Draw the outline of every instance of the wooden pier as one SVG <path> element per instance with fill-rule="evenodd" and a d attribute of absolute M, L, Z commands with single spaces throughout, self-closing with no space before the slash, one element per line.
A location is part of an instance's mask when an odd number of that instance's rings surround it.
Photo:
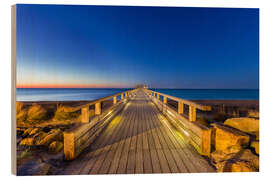
<path fill-rule="evenodd" d="M 205 157 L 209 155 L 211 150 L 211 129 L 196 123 L 196 108 L 207 112 L 211 107 L 199 105 L 192 102 L 163 94 L 146 89 L 135 89 L 105 98 L 80 107 L 82 115 L 82 121 L 80 125 L 64 133 L 64 148 L 65 158 L 69 160 L 66 167 L 58 174 L 115 174 L 152 173 L 178 173 L 201 172 L 215 172 L 215 170 L 208 162 Z M 103 111 L 99 103 L 108 99 L 113 99 L 113 106 Z M 178 101 L 178 112 L 167 106 L 167 99 Z M 183 114 L 184 105 L 189 105 L 189 117 Z M 95 112 L 93 116 L 89 116 L 89 108 L 92 104 L 95 108 Z M 117 102 L 117 96 L 121 97 Z M 160 101 L 161 96 L 164 98 Z"/>

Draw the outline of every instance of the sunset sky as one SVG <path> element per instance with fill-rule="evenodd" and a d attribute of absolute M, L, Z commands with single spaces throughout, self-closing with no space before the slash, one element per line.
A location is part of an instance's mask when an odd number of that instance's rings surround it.
<path fill-rule="evenodd" d="M 132 87 L 139 83 L 143 83 L 153 88 L 259 88 L 259 9 L 195 8 L 141 7 L 77 6 L 43 5 L 17 5 L 17 87 L 37 87 L 41 88 L 56 87 L 68 88 L 75 87 L 85 88 L 90 87 L 112 88 L 123 87 Z"/>

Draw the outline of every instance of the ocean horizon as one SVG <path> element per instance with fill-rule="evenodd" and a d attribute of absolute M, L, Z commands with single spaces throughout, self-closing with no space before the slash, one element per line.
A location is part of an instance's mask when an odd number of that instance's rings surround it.
<path fill-rule="evenodd" d="M 108 96 L 131 89 L 132 88 L 16 88 L 16 101 L 81 101 L 86 100 L 84 101 L 89 101 L 101 98 Z M 181 98 L 191 100 L 259 100 L 259 89 L 168 89 L 162 88 L 164 89 L 149 88 L 150 89 L 162 93 Z"/>

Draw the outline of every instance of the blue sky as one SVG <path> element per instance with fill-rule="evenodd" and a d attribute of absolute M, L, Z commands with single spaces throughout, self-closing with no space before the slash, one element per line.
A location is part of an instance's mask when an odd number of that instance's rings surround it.
<path fill-rule="evenodd" d="M 131 87 L 139 83 L 144 83 L 153 88 L 259 88 L 259 9 L 219 8 L 146 7 L 89 6 L 38 5 L 37 5 L 17 5 L 17 85 L 23 87 Z"/>

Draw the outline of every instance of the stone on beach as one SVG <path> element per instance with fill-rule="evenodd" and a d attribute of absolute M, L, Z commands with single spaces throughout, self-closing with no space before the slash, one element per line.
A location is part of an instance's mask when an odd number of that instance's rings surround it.
<path fill-rule="evenodd" d="M 22 139 L 20 143 L 21 146 L 33 146 L 34 144 L 34 138 L 24 138 L 26 139 Z"/>
<path fill-rule="evenodd" d="M 259 141 L 252 141 L 251 144 L 251 148 L 252 146 L 255 150 L 256 154 L 259 154 Z"/>
<path fill-rule="evenodd" d="M 53 141 L 49 146 L 50 153 L 51 152 L 56 153 L 60 152 L 63 148 L 63 143 L 59 141 Z"/>
<path fill-rule="evenodd" d="M 258 171 L 257 169 L 252 166 L 252 165 L 245 161 L 241 160 L 236 161 L 232 160 L 228 160 L 230 161 L 225 161 L 218 164 L 216 166 L 218 172 L 254 172 Z"/>
<path fill-rule="evenodd" d="M 34 135 L 39 131 L 39 128 L 35 128 L 31 130 L 29 134 L 29 136 Z"/>
<path fill-rule="evenodd" d="M 250 138 L 249 137 L 249 136 L 241 132 L 230 128 L 223 125 L 217 124 L 211 124 L 214 126 L 213 131 L 214 129 L 213 141 L 214 141 L 215 149 L 218 151 L 222 151 L 228 153 L 235 153 L 248 146 Z"/>
<path fill-rule="evenodd" d="M 258 171 L 259 169 L 259 157 L 255 155 L 248 149 L 244 149 L 236 153 L 227 154 L 221 151 L 216 151 L 211 154 L 211 159 L 213 160 L 218 171 L 219 172 L 251 172 Z"/>
<path fill-rule="evenodd" d="M 55 141 L 56 140 L 62 140 L 63 136 L 62 138 L 63 135 L 61 130 L 59 129 L 54 129 L 52 130 L 48 133 L 44 133 L 40 134 L 35 143 L 37 145 L 49 146 L 51 142 Z"/>
<path fill-rule="evenodd" d="M 249 133 L 259 132 L 259 120 L 254 118 L 248 118 L 244 117 L 246 118 L 234 118 L 228 119 L 223 123 L 226 125 L 234 128 L 244 132 Z"/>
<path fill-rule="evenodd" d="M 24 131 L 22 135 L 22 137 L 27 137 L 31 132 L 34 128 L 28 128 L 25 130 Z"/>

